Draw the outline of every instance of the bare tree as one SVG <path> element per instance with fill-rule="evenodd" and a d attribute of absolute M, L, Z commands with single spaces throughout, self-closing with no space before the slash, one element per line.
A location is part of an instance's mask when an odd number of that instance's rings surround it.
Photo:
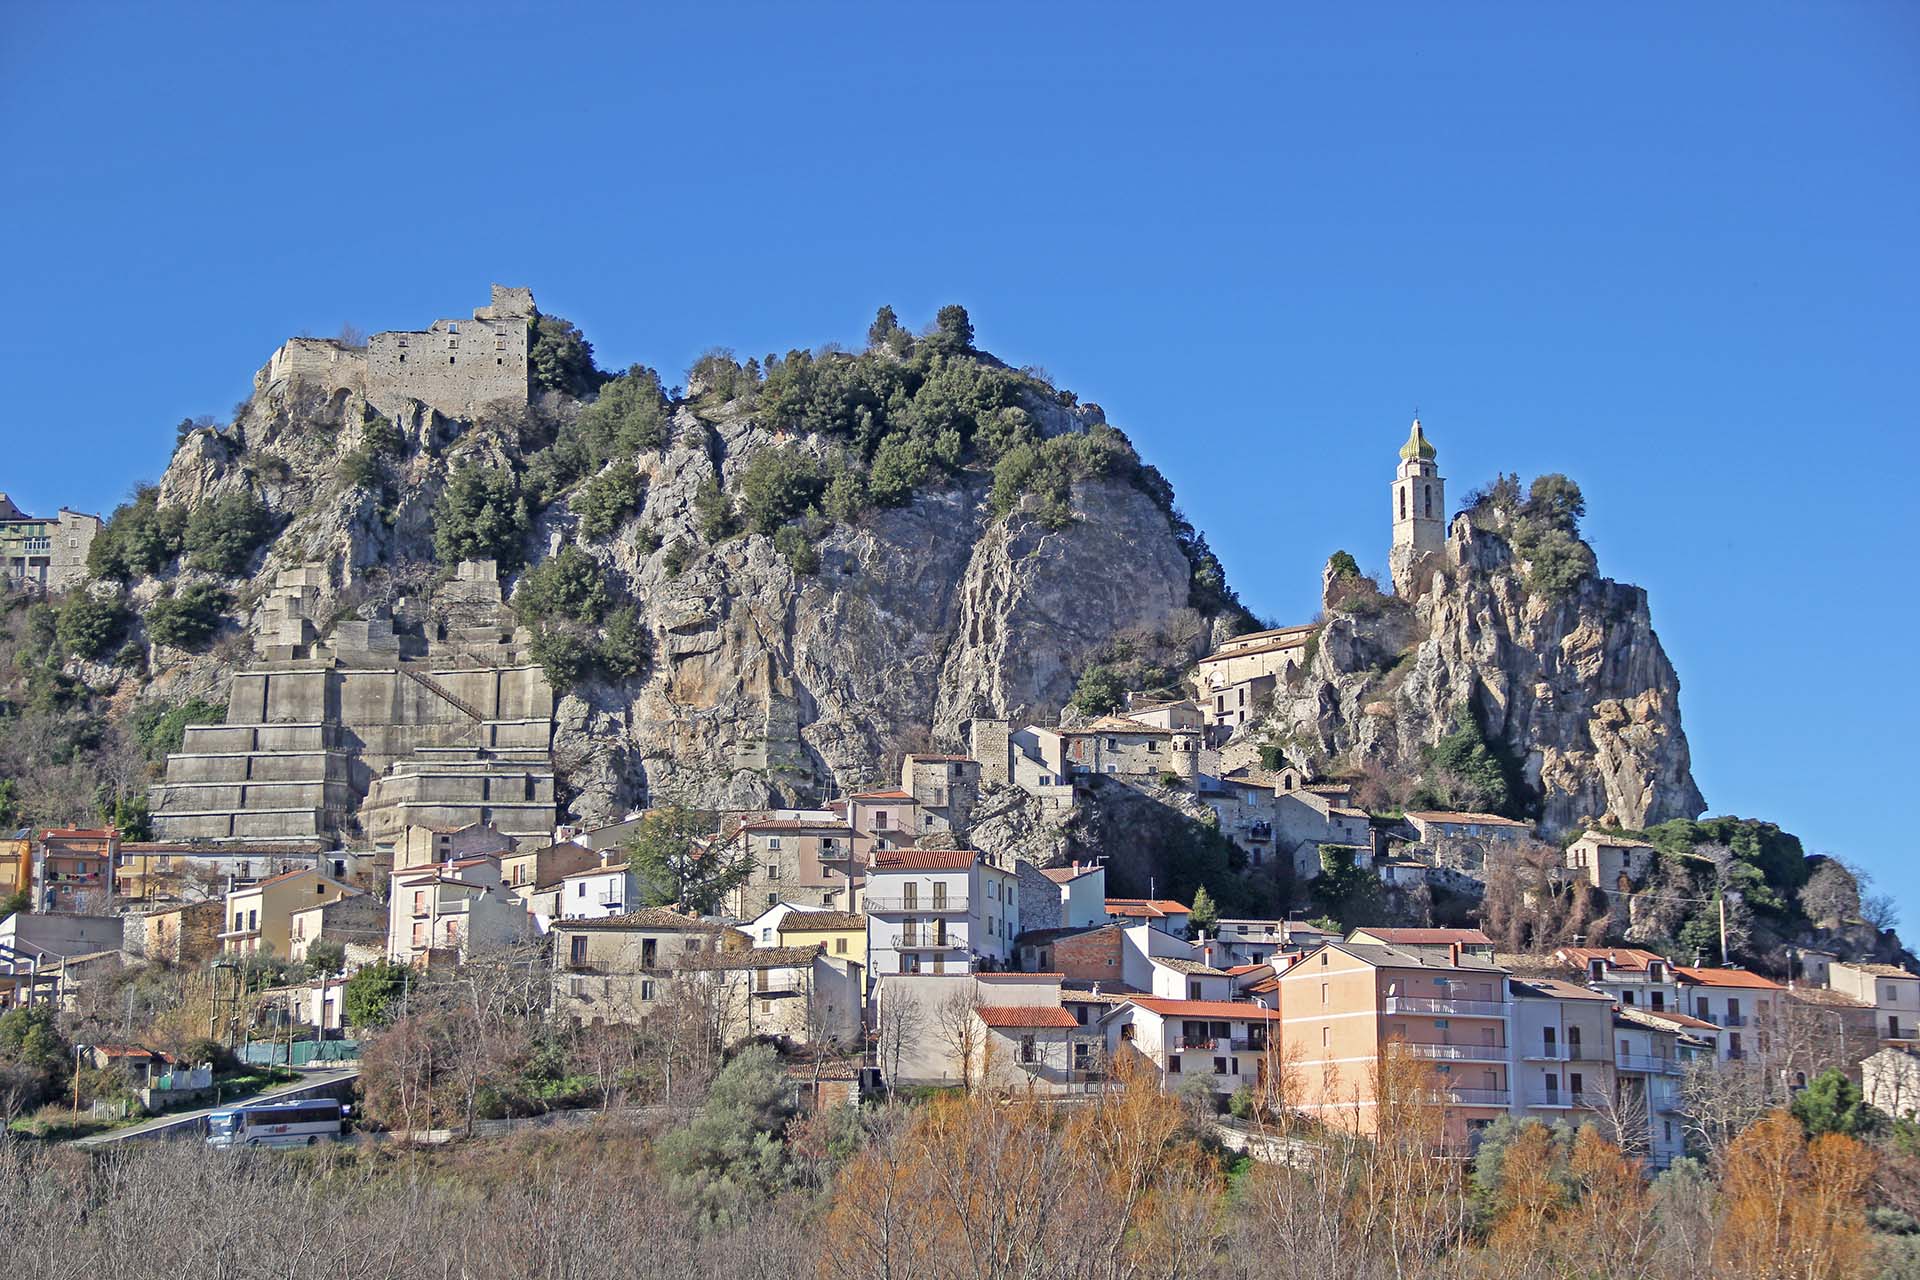
<path fill-rule="evenodd" d="M 925 1012 L 918 1002 L 904 995 L 896 994 L 890 998 L 883 984 L 878 1002 L 874 1038 L 876 1065 L 881 1069 L 889 1096 L 893 1095 L 905 1055 L 914 1046 L 919 1043 L 925 1030 Z"/>
<path fill-rule="evenodd" d="M 934 1031 L 939 1043 L 947 1050 L 949 1063 L 967 1089 L 972 1090 L 979 1071 L 984 1034 L 984 1026 L 977 1017 L 971 990 L 962 986 L 942 998 L 933 1010 Z"/>

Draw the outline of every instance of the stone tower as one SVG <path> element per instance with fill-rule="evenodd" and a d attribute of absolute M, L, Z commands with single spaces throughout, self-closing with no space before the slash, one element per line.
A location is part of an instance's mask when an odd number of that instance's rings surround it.
<path fill-rule="evenodd" d="M 1412 594 L 1414 568 L 1424 556 L 1441 550 L 1445 542 L 1446 518 L 1444 480 L 1437 471 L 1436 450 L 1424 434 L 1420 421 L 1415 417 L 1406 443 L 1401 448 L 1393 488 L 1393 534 L 1389 565 L 1396 593 L 1404 598 Z"/>

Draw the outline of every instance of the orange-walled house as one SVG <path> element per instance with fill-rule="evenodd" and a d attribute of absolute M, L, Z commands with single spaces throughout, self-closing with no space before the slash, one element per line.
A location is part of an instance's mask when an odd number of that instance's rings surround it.
<path fill-rule="evenodd" d="M 1458 951 L 1414 951 L 1373 944 L 1333 942 L 1310 953 L 1278 977 L 1283 1054 L 1300 1076 L 1301 1109 L 1318 1120 L 1362 1133 L 1374 1132 L 1375 1074 L 1390 1041 L 1403 1041 L 1410 1057 L 1431 1067 L 1433 1087 L 1446 1109 L 1444 1132 L 1449 1145 L 1464 1146 L 1473 1133 L 1510 1111 L 1513 1099 L 1509 1070 L 1513 1005 L 1504 968 Z"/>

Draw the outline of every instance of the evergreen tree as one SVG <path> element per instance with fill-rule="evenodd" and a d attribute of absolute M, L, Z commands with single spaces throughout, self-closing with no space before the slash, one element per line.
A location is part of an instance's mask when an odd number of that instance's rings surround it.
<path fill-rule="evenodd" d="M 1196 888 L 1191 905 L 1189 917 L 1189 928 L 1197 933 L 1211 933 L 1217 928 L 1219 914 L 1217 904 L 1205 885 Z"/>

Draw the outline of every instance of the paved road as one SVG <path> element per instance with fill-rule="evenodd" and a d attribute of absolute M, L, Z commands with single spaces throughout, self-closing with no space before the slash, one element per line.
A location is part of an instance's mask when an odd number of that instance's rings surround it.
<path fill-rule="evenodd" d="M 132 1139 L 174 1137 L 182 1136 L 171 1131 L 186 1126 L 200 1127 L 211 1113 L 245 1103 L 252 1104 L 303 1095 L 357 1079 L 360 1073 L 358 1067 L 306 1073 L 302 1080 L 264 1091 L 239 1100 L 229 1099 L 218 1104 L 191 1111 L 172 1113 L 131 1126 L 76 1140 L 72 1145 L 83 1147 L 100 1146 Z"/>

